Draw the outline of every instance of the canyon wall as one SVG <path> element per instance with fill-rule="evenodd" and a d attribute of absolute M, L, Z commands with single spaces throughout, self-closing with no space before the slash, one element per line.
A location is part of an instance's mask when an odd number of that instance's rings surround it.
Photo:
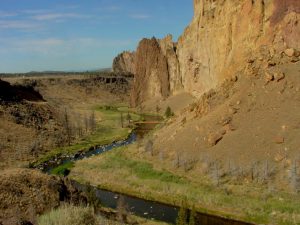
<path fill-rule="evenodd" d="M 131 105 L 135 107 L 143 102 L 148 99 L 155 98 L 164 98 L 168 97 L 170 93 L 169 74 L 168 69 L 167 60 L 163 53 L 158 41 L 154 38 L 150 39 L 144 39 L 140 42 L 136 52 L 135 58 L 136 62 L 134 82 L 132 91 L 131 96 Z"/>
<path fill-rule="evenodd" d="M 135 72 L 135 53 L 133 52 L 125 51 L 120 54 L 114 59 L 112 67 L 114 72 L 118 74 L 121 73 L 130 74 L 134 74 Z"/>
<path fill-rule="evenodd" d="M 220 83 L 223 79 L 235 75 L 245 69 L 247 62 L 261 60 L 261 67 L 274 58 L 278 57 L 287 48 L 293 48 L 300 49 L 299 43 L 300 28 L 298 23 L 300 10 L 300 1 L 296 0 L 222 0 L 218 1 L 206 0 L 194 0 L 194 8 L 195 14 L 192 22 L 186 29 L 183 35 L 179 38 L 177 52 L 180 67 L 183 86 L 185 91 L 191 92 L 195 95 L 200 95 L 204 92 Z"/>
<path fill-rule="evenodd" d="M 132 104 L 137 105 L 152 97 L 159 97 L 163 98 L 181 92 L 188 92 L 198 97 L 208 90 L 215 87 L 225 79 L 244 74 L 258 75 L 258 70 L 282 63 L 286 50 L 290 50 L 289 55 L 295 61 L 299 60 L 298 50 L 300 49 L 300 0 L 194 0 L 194 16 L 192 21 L 179 39 L 177 43 L 173 43 L 171 35 L 161 40 L 151 39 L 144 39 L 139 45 L 135 59 L 135 80 L 132 95 Z"/>

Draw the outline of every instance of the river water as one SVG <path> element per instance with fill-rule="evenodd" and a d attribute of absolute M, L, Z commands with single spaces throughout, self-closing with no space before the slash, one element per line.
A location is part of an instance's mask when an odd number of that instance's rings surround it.
<path fill-rule="evenodd" d="M 109 208 L 116 209 L 120 198 L 122 198 L 127 208 L 130 213 L 145 218 L 166 222 L 175 225 L 179 209 L 178 207 L 161 203 L 147 200 L 123 194 L 101 189 L 94 187 L 93 189 L 95 194 L 102 205 Z M 145 134 L 152 130 L 157 124 L 153 123 L 149 124 L 141 123 L 137 127 L 129 136 L 126 140 L 118 141 L 108 145 L 103 146 L 72 156 L 62 159 L 56 160 L 43 164 L 40 168 L 45 172 L 50 173 L 56 167 L 72 161 L 76 161 L 96 155 L 98 155 L 116 148 L 134 143 L 139 138 L 143 138 Z M 243 222 L 220 217 L 218 216 L 201 213 L 197 213 L 195 220 L 196 224 L 205 225 L 250 225 L 252 224 Z M 87 186 L 72 180 L 72 184 L 78 189 L 86 192 Z M 149 117 L 145 119 L 153 121 L 159 117 Z"/>

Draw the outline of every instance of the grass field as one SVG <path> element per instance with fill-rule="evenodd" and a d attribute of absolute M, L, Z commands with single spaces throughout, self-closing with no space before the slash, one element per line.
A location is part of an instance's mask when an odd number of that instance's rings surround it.
<path fill-rule="evenodd" d="M 94 211 L 91 207 L 79 206 L 75 206 L 67 204 L 63 204 L 63 205 L 56 209 L 54 209 L 49 212 L 42 215 L 38 218 L 38 224 L 41 225 L 101 225 L 118 225 L 125 224 L 124 222 L 108 219 L 104 217 L 94 213 Z M 134 224 L 153 225 L 166 225 L 166 223 L 161 222 L 157 221 L 149 220 L 143 218 L 128 214 L 126 219 Z M 101 211 L 116 213 L 116 212 L 102 207 Z"/>
<path fill-rule="evenodd" d="M 66 154 L 73 154 L 79 151 L 83 151 L 87 150 L 92 147 L 96 146 L 105 145 L 113 142 L 114 141 L 125 139 L 129 135 L 132 130 L 132 127 L 128 126 L 128 115 L 130 115 L 130 119 L 134 121 L 140 120 L 141 117 L 137 114 L 131 111 L 127 106 L 121 105 L 110 106 L 104 105 L 106 106 L 97 106 L 93 108 L 97 117 L 101 118 L 97 123 L 97 127 L 95 131 L 91 134 L 83 138 L 77 142 L 73 143 L 69 146 L 62 147 L 54 149 L 41 157 L 39 160 L 35 162 L 35 166 L 52 158 L 57 155 Z M 123 119 L 123 128 L 121 122 L 121 112 Z"/>
<path fill-rule="evenodd" d="M 117 192 L 125 193 L 146 199 L 179 205 L 184 201 L 191 206 L 195 206 L 197 210 L 252 222 L 267 224 L 299 224 L 300 220 L 300 199 L 299 195 L 269 190 L 262 186 L 227 184 L 220 186 L 216 186 L 207 178 L 200 179 L 196 174 L 186 173 L 174 170 L 174 171 L 168 169 L 159 161 L 152 161 L 150 156 L 140 151 L 135 145 L 128 147 L 123 147 L 107 153 L 77 162 L 71 172 L 70 177 L 81 182 L 89 182 L 94 185 Z"/>

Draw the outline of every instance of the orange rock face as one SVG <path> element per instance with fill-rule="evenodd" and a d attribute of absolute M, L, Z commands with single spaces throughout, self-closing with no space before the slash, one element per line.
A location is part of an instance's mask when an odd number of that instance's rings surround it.
<path fill-rule="evenodd" d="M 127 51 L 123 52 L 116 57 L 113 62 L 113 70 L 115 73 L 128 74 L 134 74 L 135 72 L 135 54 L 134 52 L 130 52 Z"/>
<path fill-rule="evenodd" d="M 251 75 L 264 75 L 259 73 L 260 69 L 280 63 L 286 49 L 294 49 L 295 53 L 300 51 L 300 0 L 276 0 L 272 1 L 256 0 L 234 0 L 224 1 L 194 0 L 194 16 L 192 21 L 179 39 L 177 43 L 173 43 L 171 35 L 161 40 L 143 40 L 139 45 L 135 63 L 136 71 L 135 87 L 132 93 L 132 101 L 135 105 L 141 103 L 151 97 L 159 97 L 163 98 L 181 91 L 188 92 L 197 97 L 228 79 L 241 73 Z M 258 70 L 249 69 L 253 64 Z M 296 55 L 291 61 L 299 61 Z"/>
<path fill-rule="evenodd" d="M 168 67 L 166 58 L 163 54 L 158 41 L 154 38 L 150 39 L 143 39 L 139 44 L 136 54 L 136 68 L 133 88 L 131 96 L 131 105 L 136 106 L 140 104 L 144 101 L 148 99 L 155 98 L 164 98 L 169 96 L 169 91 L 170 91 Z"/>

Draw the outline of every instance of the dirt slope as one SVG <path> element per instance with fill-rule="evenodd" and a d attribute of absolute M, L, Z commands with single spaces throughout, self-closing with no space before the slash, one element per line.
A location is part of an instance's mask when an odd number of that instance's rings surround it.
<path fill-rule="evenodd" d="M 219 87 L 210 91 L 183 112 L 168 122 L 167 126 L 155 133 L 154 142 L 155 149 L 158 157 L 163 153 L 167 156 L 167 160 L 183 168 L 194 168 L 204 174 L 210 165 L 219 162 L 220 170 L 229 174 L 228 164 L 239 168 L 245 179 L 249 178 L 253 165 L 257 165 L 257 169 L 263 173 L 263 168 L 268 162 L 274 175 L 274 180 L 278 181 L 279 188 L 290 188 L 281 184 L 288 184 L 292 165 L 295 161 L 298 165 L 300 157 L 299 152 L 300 138 L 300 63 L 295 64 L 288 64 L 273 68 L 267 72 L 266 71 L 256 77 L 248 77 L 242 76 L 237 80 L 228 80 Z M 270 75 L 275 77 L 270 80 Z M 261 173 L 256 176 L 263 176 Z"/>

